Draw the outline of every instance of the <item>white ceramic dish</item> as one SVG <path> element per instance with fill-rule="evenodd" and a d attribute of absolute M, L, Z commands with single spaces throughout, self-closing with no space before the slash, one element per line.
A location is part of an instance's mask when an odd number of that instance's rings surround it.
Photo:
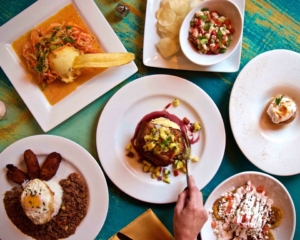
<path fill-rule="evenodd" d="M 199 4 L 190 11 L 185 18 L 181 26 L 179 38 L 181 49 L 185 56 L 192 62 L 199 65 L 204 66 L 210 66 L 221 62 L 227 59 L 237 48 L 241 38 L 243 26 L 243 20 L 241 14 L 237 5 L 230 1 L 218 0 L 212 1 L 205 1 Z M 189 37 L 190 22 L 194 17 L 196 12 L 197 12 L 204 8 L 208 8 L 210 10 L 215 10 L 221 15 L 229 18 L 235 31 L 232 36 L 232 40 L 230 44 L 225 53 L 221 54 L 212 55 L 200 54 L 190 42 Z"/>
<path fill-rule="evenodd" d="M 172 107 L 168 108 L 169 112 L 176 115 L 180 118 L 187 117 L 191 122 L 198 121 L 202 126 L 200 141 L 192 145 L 192 155 L 199 157 L 199 162 L 190 164 L 190 173 L 194 175 L 197 186 L 201 189 L 211 180 L 217 171 L 222 161 L 225 147 L 225 133 L 223 121 L 218 109 L 209 96 L 200 88 L 187 80 L 173 76 L 167 75 L 153 75 L 138 79 L 121 88 L 109 101 L 105 107 L 99 119 L 96 136 L 97 140 L 97 149 L 101 164 L 106 173 L 116 186 L 132 197 L 146 202 L 157 203 L 168 203 L 176 201 L 179 193 L 186 187 L 186 179 L 185 174 L 181 173 L 176 177 L 171 174 L 171 184 L 167 184 L 163 182 L 152 179 L 150 173 L 144 173 L 142 164 L 137 162 L 138 158 L 137 153 L 134 159 L 126 157 L 126 152 L 125 148 L 133 136 L 138 122 L 147 114 L 154 111 L 159 111 L 163 110 L 165 106 L 176 98 L 180 100 L 181 104 L 177 107 Z M 172 170 L 170 165 L 168 168 Z"/>
<path fill-rule="evenodd" d="M 29 81 L 18 57 L 11 46 L 12 42 L 22 35 L 31 30 L 33 27 L 47 19 L 69 3 L 73 4 L 88 27 L 98 40 L 102 48 L 106 52 L 126 52 L 126 50 L 96 5 L 93 0 L 63 0 L 54 2 L 46 0 L 40 0 L 35 3 L 5 24 L 0 29 L 0 65 L 7 76 L 43 130 L 47 132 L 86 106 L 112 88 L 136 72 L 137 68 L 134 62 L 118 67 L 108 69 L 94 77 L 79 87 L 72 93 L 53 106 L 51 106 L 41 91 L 35 83 Z"/>
<path fill-rule="evenodd" d="M 181 50 L 174 56 L 170 59 L 166 59 L 161 56 L 158 52 L 155 45 L 159 40 L 160 38 L 157 32 L 156 21 L 157 23 L 156 13 L 160 6 L 160 0 L 147 0 L 146 15 L 144 34 L 143 61 L 146 66 L 153 67 L 172 69 L 185 70 L 200 71 L 215 72 L 235 72 L 239 70 L 242 47 L 242 41 L 239 43 L 237 48 L 232 54 L 229 58 L 220 63 L 210 66 L 200 66 L 194 63 L 187 59 Z M 241 13 L 243 20 L 244 18 L 245 4 L 245 0 L 232 0 L 238 7 Z"/>
<path fill-rule="evenodd" d="M 63 158 L 56 175 L 58 179 L 65 179 L 70 173 L 77 172 L 83 176 L 88 186 L 89 194 L 89 202 L 87 215 L 82 221 L 76 230 L 75 234 L 70 236 L 68 239 L 94 239 L 100 231 L 105 221 L 108 209 L 108 190 L 106 181 L 103 173 L 96 161 L 86 150 L 79 145 L 67 139 L 61 137 L 48 135 L 36 135 L 19 140 L 8 147 L 0 154 L 0 163 L 1 175 L 0 193 L 3 197 L 5 192 L 18 185 L 7 179 L 6 174 L 6 164 L 13 164 L 26 172 L 26 168 L 23 159 L 23 154 L 26 149 L 31 149 L 38 157 L 40 164 L 41 164 L 48 154 L 55 151 L 61 154 Z M 0 209 L 1 240 L 12 239 L 32 239 L 32 238 L 24 234 L 18 229 L 14 225 L 7 216 L 3 202 L 1 200 Z"/>
<path fill-rule="evenodd" d="M 276 179 L 266 174 L 257 172 L 242 172 L 231 177 L 219 184 L 206 200 L 205 207 L 207 211 L 211 210 L 214 203 L 222 194 L 228 191 L 233 187 L 244 185 L 249 180 L 256 186 L 263 186 L 268 195 L 268 197 L 274 200 L 274 206 L 279 207 L 283 211 L 284 215 L 283 221 L 277 229 L 271 230 L 275 238 L 279 240 L 282 239 L 288 240 L 292 240 L 294 235 L 296 224 L 296 216 L 294 204 L 290 195 L 284 186 Z M 211 225 L 212 219 L 209 213 L 209 218 L 203 227 L 201 231 L 201 235 L 202 239 L 208 239 L 212 240 L 217 239 L 213 233 Z"/>
<path fill-rule="evenodd" d="M 266 111 L 271 99 L 277 94 L 281 93 L 291 97 L 295 102 L 298 107 L 298 112 L 300 107 L 300 71 L 299 67 L 300 63 L 300 54 L 286 50 L 274 50 L 262 54 L 256 57 L 249 62 L 240 73 L 237 78 L 233 87 L 230 98 L 229 110 L 231 127 L 236 141 L 245 156 L 255 165 L 259 168 L 269 173 L 277 175 L 292 175 L 300 173 L 300 163 L 299 159 L 300 155 L 299 149 L 300 133 L 300 118 L 298 113 L 293 122 L 287 125 L 276 125 L 270 121 Z"/>

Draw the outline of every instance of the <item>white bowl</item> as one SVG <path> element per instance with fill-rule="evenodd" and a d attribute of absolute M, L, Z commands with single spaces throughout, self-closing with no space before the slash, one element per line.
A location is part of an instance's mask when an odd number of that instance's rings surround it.
<path fill-rule="evenodd" d="M 204 66 L 208 66 L 216 64 L 224 60 L 230 56 L 234 51 L 238 45 L 242 35 L 243 23 L 242 16 L 237 6 L 233 2 L 225 0 L 212 0 L 210 1 L 205 1 L 201 3 L 195 7 L 188 13 L 183 22 L 181 26 L 179 38 L 181 48 L 186 57 L 191 61 L 196 64 Z M 188 39 L 188 34 L 190 23 L 196 12 L 204 8 L 211 10 L 217 11 L 219 14 L 229 18 L 232 24 L 235 31 L 232 36 L 232 40 L 230 45 L 225 53 L 221 54 L 213 55 L 200 54 L 192 45 Z"/>
<path fill-rule="evenodd" d="M 263 173 L 257 172 L 242 172 L 231 177 L 219 184 L 215 189 L 210 195 L 206 201 L 205 208 L 208 212 L 211 209 L 216 199 L 217 199 L 224 193 L 230 190 L 230 188 L 243 185 L 250 180 L 254 186 L 263 186 L 265 190 L 268 194 L 269 198 L 273 199 L 274 205 L 278 207 L 283 211 L 284 217 L 282 222 L 278 228 L 271 230 L 276 240 L 292 240 L 294 235 L 296 223 L 296 216 L 294 204 L 290 195 L 284 186 L 278 180 L 271 176 Z M 212 240 L 216 239 L 211 226 L 212 218 L 210 213 L 208 220 L 205 224 L 201 231 L 201 235 L 202 239 L 207 239 Z"/>

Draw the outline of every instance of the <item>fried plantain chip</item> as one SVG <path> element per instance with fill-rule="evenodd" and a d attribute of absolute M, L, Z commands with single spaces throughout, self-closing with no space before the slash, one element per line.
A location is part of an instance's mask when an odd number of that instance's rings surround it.
<path fill-rule="evenodd" d="M 24 172 L 12 164 L 7 164 L 6 166 L 8 170 L 6 176 L 12 181 L 16 183 L 21 185 L 21 184 L 25 182 L 23 181 L 30 180 L 28 175 Z"/>
<path fill-rule="evenodd" d="M 24 152 L 24 159 L 27 169 L 27 174 L 28 174 L 30 179 L 32 180 L 33 179 L 39 178 L 40 174 L 40 168 L 38 160 L 36 156 L 33 152 L 32 150 L 28 149 Z"/>
<path fill-rule="evenodd" d="M 90 67 L 105 68 L 123 65 L 128 63 L 134 60 L 136 56 L 132 53 L 124 52 L 120 52 L 122 53 L 98 53 L 86 54 L 75 57 L 72 68 L 83 68 Z"/>
<path fill-rule="evenodd" d="M 40 175 L 40 179 L 43 180 L 47 181 L 51 179 L 56 173 L 60 164 L 61 160 L 62 159 L 60 154 L 55 152 L 51 152 L 47 157 L 41 168 Z"/>

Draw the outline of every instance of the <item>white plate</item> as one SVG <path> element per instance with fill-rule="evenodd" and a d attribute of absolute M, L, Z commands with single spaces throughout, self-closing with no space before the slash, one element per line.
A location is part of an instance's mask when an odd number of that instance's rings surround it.
<path fill-rule="evenodd" d="M 238 76 L 233 87 L 230 98 L 229 110 L 231 127 L 236 141 L 245 156 L 255 165 L 259 168 L 269 173 L 277 175 L 292 175 L 300 173 L 300 153 L 299 149 L 300 135 L 300 118 L 298 113 L 293 122 L 288 125 L 276 125 L 269 121 L 266 111 L 267 106 L 274 95 L 282 93 L 291 97 L 296 103 L 299 113 L 300 103 L 300 54 L 286 50 L 274 50 L 262 54 L 256 57 L 247 64 Z"/>
<path fill-rule="evenodd" d="M 176 115 L 180 118 L 187 117 L 191 122 L 198 121 L 202 126 L 200 141 L 192 146 L 192 155 L 199 157 L 199 162 L 190 164 L 190 172 L 195 178 L 198 187 L 201 189 L 211 180 L 217 171 L 221 163 L 223 157 L 225 146 L 225 133 L 223 121 L 218 109 L 212 100 L 204 91 L 194 84 L 184 79 L 178 77 L 167 75 L 154 75 L 141 78 L 130 83 L 119 90 L 109 101 L 105 107 L 100 117 L 96 133 L 98 154 L 103 168 L 115 185 L 129 195 L 135 198 L 146 202 L 157 203 L 168 203 L 176 201 L 179 193 L 186 187 L 186 176 L 182 173 L 176 177 L 171 174 L 171 185 L 152 179 L 150 174 L 142 171 L 142 164 L 137 162 L 137 156 L 133 159 L 126 157 L 126 152 L 125 148 L 134 134 L 136 126 L 143 116 L 151 112 L 163 110 L 165 106 L 176 98 L 180 100 L 181 104 L 177 107 L 172 107 L 168 108 L 169 112 Z"/>
<path fill-rule="evenodd" d="M 94 239 L 100 231 L 105 221 L 108 209 L 108 190 L 106 181 L 103 173 L 96 161 L 86 150 L 76 143 L 62 137 L 47 135 L 38 135 L 25 138 L 14 143 L 5 149 L 0 155 L 0 176 L 1 180 L 0 189 L 0 194 L 2 195 L 13 187 L 18 185 L 11 182 L 6 176 L 6 164 L 13 164 L 26 172 L 26 168 L 23 159 L 23 154 L 26 149 L 31 149 L 38 157 L 41 164 L 48 154 L 55 151 L 62 155 L 62 161 L 56 175 L 58 179 L 65 179 L 71 172 L 78 172 L 83 176 L 87 184 L 89 193 L 89 202 L 87 214 L 80 224 L 77 228 L 75 234 L 70 236 L 68 239 Z M 0 209 L 1 240 L 12 239 L 32 239 L 32 238 L 24 234 L 18 229 L 14 225 L 7 216 L 3 203 L 1 200 Z"/>
<path fill-rule="evenodd" d="M 268 197 L 274 200 L 274 206 L 278 207 L 283 211 L 284 215 L 283 221 L 277 229 L 271 230 L 276 240 L 277 239 L 292 240 L 295 232 L 296 222 L 296 216 L 294 204 L 290 195 L 285 187 L 278 180 L 273 177 L 263 173 L 255 172 L 242 172 L 231 177 L 224 181 L 216 187 L 214 191 L 209 196 L 205 203 L 205 208 L 207 211 L 211 210 L 214 203 L 222 194 L 228 191 L 233 187 L 244 185 L 249 180 L 256 186 L 263 186 L 268 194 Z M 212 219 L 209 213 L 209 218 L 203 227 L 201 231 L 201 235 L 202 239 L 207 239 L 212 240 L 217 239 L 213 233 L 211 225 Z"/>
<path fill-rule="evenodd" d="M 153 67 L 173 69 L 186 70 L 201 71 L 218 72 L 234 72 L 238 71 L 240 64 L 241 53 L 242 47 L 242 36 L 240 42 L 237 48 L 231 56 L 227 59 L 220 63 L 210 66 L 200 66 L 194 63 L 187 59 L 181 50 L 174 56 L 170 59 L 166 59 L 161 56 L 157 50 L 156 45 L 160 38 L 158 34 L 156 24 L 157 20 L 156 17 L 156 13 L 160 6 L 160 0 L 147 0 L 146 15 L 144 34 L 143 57 L 143 63 L 147 66 Z M 241 13 L 243 20 L 244 18 L 245 0 L 232 0 L 238 7 Z"/>
<path fill-rule="evenodd" d="M 5 24 L 0 29 L 0 65 L 23 100 L 43 130 L 47 132 L 86 106 L 112 88 L 136 72 L 137 68 L 134 62 L 118 67 L 108 69 L 94 77 L 80 86 L 73 92 L 52 107 L 49 103 L 44 95 L 34 82 L 32 83 L 27 80 L 25 71 L 21 65 L 20 61 L 13 49 L 11 45 L 13 41 L 33 28 L 33 27 L 47 19 L 68 4 L 73 3 L 73 4 L 88 27 L 98 40 L 102 48 L 106 52 L 126 52 L 126 50 L 96 5 L 93 0 L 64 0 L 56 1 L 40 0 L 35 3 Z"/>

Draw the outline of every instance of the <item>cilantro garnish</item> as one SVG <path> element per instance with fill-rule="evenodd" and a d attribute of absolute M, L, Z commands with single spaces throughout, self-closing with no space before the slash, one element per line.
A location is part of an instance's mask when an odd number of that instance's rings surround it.
<path fill-rule="evenodd" d="M 169 136 L 167 139 L 162 141 L 162 144 L 166 146 L 169 146 L 169 144 L 171 140 L 171 139 Z"/>
<path fill-rule="evenodd" d="M 275 102 L 277 106 L 279 105 L 281 101 L 284 96 L 285 95 L 281 95 L 281 97 L 277 98 L 275 98 Z"/>
<path fill-rule="evenodd" d="M 63 39 L 64 42 L 75 43 L 75 40 L 74 39 L 70 37 L 67 37 Z"/>

